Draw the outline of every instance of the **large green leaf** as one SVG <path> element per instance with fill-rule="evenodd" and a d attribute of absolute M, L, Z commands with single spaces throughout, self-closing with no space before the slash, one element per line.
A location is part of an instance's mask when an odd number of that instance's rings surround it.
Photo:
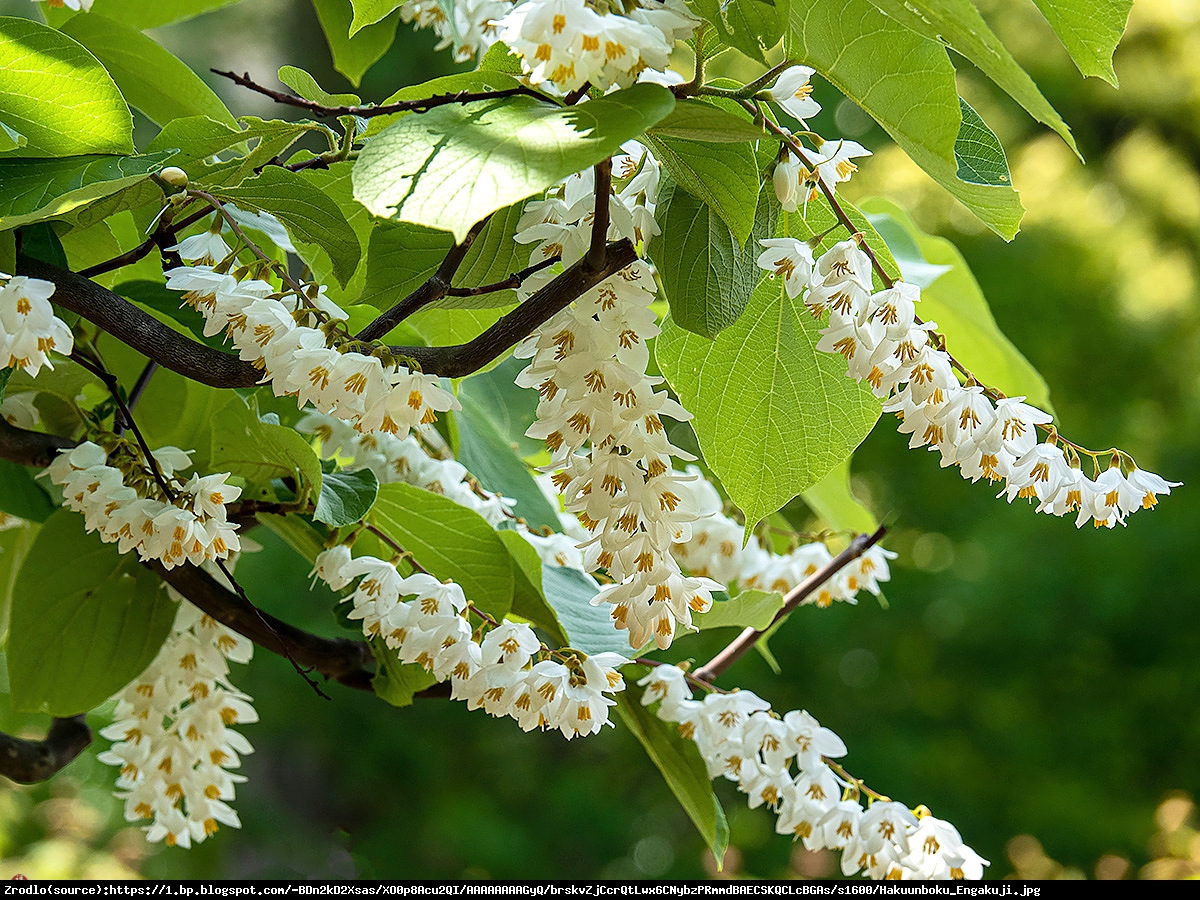
<path fill-rule="evenodd" d="M 647 140 L 654 154 L 675 182 L 708 206 L 728 225 L 739 244 L 745 242 L 754 225 L 754 214 L 760 187 L 759 169 L 753 148 L 748 144 L 716 144 L 647 135 Z"/>
<path fill-rule="evenodd" d="M 708 611 L 694 616 L 693 622 L 696 627 L 702 630 L 723 627 L 750 627 L 761 631 L 769 627 L 775 616 L 783 608 L 784 596 L 778 591 L 744 590 L 726 600 L 714 602 Z"/>
<path fill-rule="evenodd" d="M 450 231 L 460 241 L 474 223 L 486 215 L 524 199 L 609 156 L 623 143 L 667 115 L 675 105 L 673 95 L 660 85 L 640 84 L 579 106 L 563 108 L 524 96 L 442 106 L 422 114 L 404 116 L 366 144 L 354 168 L 355 196 L 374 214 Z"/>
<path fill-rule="evenodd" d="M 239 1 L 235 0 L 95 0 L 88 15 L 100 15 L 119 21 L 135 29 L 143 30 L 185 20 Z M 55 9 L 46 3 L 46 15 L 52 25 L 58 26 L 72 17 L 85 17 L 67 9 Z"/>
<path fill-rule="evenodd" d="M 367 515 L 377 496 L 379 487 L 378 479 L 370 469 L 363 469 L 353 472 L 331 472 L 323 475 L 319 497 L 313 515 L 314 520 L 336 527 L 360 521 Z"/>
<path fill-rule="evenodd" d="M 301 173 L 296 173 L 278 166 L 266 167 L 258 176 L 235 187 L 219 189 L 215 192 L 219 199 L 232 201 L 240 207 L 271 213 L 286 227 L 293 241 L 314 245 L 329 255 L 334 275 L 345 285 L 353 275 L 361 254 L 358 238 L 339 206 Z"/>
<path fill-rule="evenodd" d="M 759 62 L 765 62 L 765 54 L 779 42 L 784 26 L 780 9 L 775 3 L 762 0 L 694 0 L 694 6 L 697 12 L 714 25 L 717 34 L 722 42 L 734 47 Z"/>
<path fill-rule="evenodd" d="M 678 102 L 672 112 L 648 131 L 655 136 L 689 140 L 722 143 L 754 141 L 769 137 L 764 127 L 756 125 L 748 118 L 720 108 L 702 100 L 687 99 Z"/>
<path fill-rule="evenodd" d="M 1012 395 L 1025 395 L 1032 404 L 1052 412 L 1048 387 L 1040 374 L 1002 332 L 996 322 L 980 287 L 960 253 L 950 241 L 923 233 L 903 209 L 883 198 L 870 198 L 863 206 L 876 230 L 880 233 L 903 271 L 929 264 L 949 267 L 947 271 L 922 290 L 918 313 L 924 319 L 937 322 L 939 331 L 946 336 L 949 351 L 984 383 Z"/>
<path fill-rule="evenodd" d="M 656 345 L 656 359 L 684 406 L 694 413 L 693 425 L 705 460 L 745 515 L 749 528 L 817 481 L 858 446 L 880 415 L 880 404 L 865 387 L 847 378 L 844 359 L 815 350 L 820 328 L 799 300 L 788 299 L 781 281 L 765 280 L 755 291 L 741 319 L 712 341 L 687 333 L 668 319 Z"/>
<path fill-rule="evenodd" d="M 62 216 L 104 197 L 110 196 L 146 179 L 149 173 L 157 171 L 170 154 L 160 152 L 138 157 L 89 155 L 62 158 L 0 160 L 0 229 L 7 230 Z"/>
<path fill-rule="evenodd" d="M 78 42 L 52 28 L 29 19 L 0 17 L 0 119 L 27 139 L 26 145 L 9 151 L 9 156 L 41 157 L 100 153 L 133 154 L 131 115 L 119 89 L 102 65 Z"/>
<path fill-rule="evenodd" d="M 45 520 L 54 512 L 55 508 L 46 493 L 34 479 L 29 469 L 7 460 L 0 459 L 0 511 L 23 519 L 40 522 Z"/>
<path fill-rule="evenodd" d="M 879 11 L 867 0 L 847 0 L 835 5 L 813 0 L 788 0 L 788 22 L 784 45 L 790 57 L 813 66 L 876 120 L 915 162 L 1003 238 L 1010 239 L 1017 233 L 1023 209 L 1012 187 L 969 184 L 957 178 L 958 165 L 954 152 L 962 118 L 953 68 L 943 46 L 915 33 Z"/>
<path fill-rule="evenodd" d="M 511 445 L 503 438 L 488 409 L 469 396 L 459 396 L 463 408 L 455 417 L 459 438 L 458 459 L 486 489 L 516 501 L 512 512 L 535 529 L 546 527 L 556 531 L 560 530 L 557 512 L 550 504 Z"/>
<path fill-rule="evenodd" d="M 115 81 L 129 104 L 160 125 L 179 117 L 199 115 L 232 125 L 236 123 L 223 102 L 189 67 L 151 38 L 126 25 L 100 15 L 74 17 L 63 26 L 62 31 L 86 47 L 104 66 Z"/>
<path fill-rule="evenodd" d="M 214 471 L 229 471 L 244 478 L 258 492 L 247 490 L 247 497 L 262 497 L 268 495 L 270 480 L 278 478 L 291 478 L 298 481 L 296 494 L 319 494 L 322 477 L 319 460 L 307 439 L 291 428 L 263 420 L 259 416 L 255 398 L 244 399 L 236 394 L 227 397 L 224 405 L 213 414 L 210 465 Z"/>
<path fill-rule="evenodd" d="M 992 31 L 971 0 L 870 0 L 873 4 L 886 14 L 924 37 L 944 43 L 974 64 L 1022 106 L 1032 116 L 1058 133 L 1073 150 L 1078 150 L 1069 128 L 997 36 Z"/>
<path fill-rule="evenodd" d="M 8 647 L 8 664 L 13 708 L 25 711 L 45 711 L 57 716 L 73 716 L 95 707 L 139 675 L 153 659 L 171 627 L 177 609 L 155 576 L 139 564 L 133 554 L 120 555 L 114 545 L 102 543 L 97 535 L 84 533 L 82 517 L 62 509 L 44 523 L 18 574 L 13 594 Z"/>
<path fill-rule="evenodd" d="M 627 631 L 618 631 L 611 622 L 608 605 L 592 606 L 591 599 L 599 592 L 595 580 L 578 569 L 547 565 L 543 567 L 542 585 L 545 597 L 565 630 L 570 646 L 591 655 L 606 652 L 615 652 L 624 655 L 630 652 Z"/>
<path fill-rule="evenodd" d="M 452 580 L 462 587 L 468 600 L 478 608 L 499 619 L 510 609 L 514 588 L 513 562 L 509 552 L 492 527 L 479 515 L 447 498 L 407 484 L 393 483 L 380 486 L 378 498 L 367 519 L 407 550 L 423 568 L 439 579 Z"/>
<path fill-rule="evenodd" d="M 38 523 L 27 523 L 17 527 L 12 527 L 0 532 L 0 644 L 7 641 L 11 603 L 16 581 L 25 558 L 32 546 L 40 529 Z M 1 664 L 0 679 L 4 684 L 0 693 L 9 693 L 7 663 L 6 658 Z"/>
<path fill-rule="evenodd" d="M 1112 56 L 1124 32 L 1133 0 L 1033 0 L 1049 23 L 1082 74 L 1102 78 L 1116 88 L 1118 80 L 1112 65 Z"/>
<path fill-rule="evenodd" d="M 543 565 L 537 552 L 521 534 L 512 529 L 503 529 L 496 532 L 511 554 L 514 566 L 514 595 L 510 614 L 521 617 L 547 632 L 561 645 L 568 644 L 568 638 L 553 609 L 546 600 L 543 585 Z"/>
<path fill-rule="evenodd" d="M 623 722 L 638 739 L 700 834 L 720 868 L 729 842 L 729 830 L 722 807 L 713 791 L 706 767 L 694 743 L 681 737 L 676 729 L 659 719 L 645 707 L 628 690 L 617 695 L 617 710 Z"/>
<path fill-rule="evenodd" d="M 393 43 L 399 19 L 399 11 L 394 11 L 375 23 L 355 30 L 351 36 L 353 16 L 350 0 L 311 0 L 330 49 L 335 69 L 346 77 L 357 88 L 365 72 L 384 55 Z"/>
<path fill-rule="evenodd" d="M 663 233 L 650 244 L 650 255 L 658 270 L 674 323 L 683 329 L 711 339 L 735 322 L 742 313 L 763 273 L 756 261 L 762 250 L 758 240 L 774 236 L 779 206 L 770 187 L 765 188 L 759 199 L 754 228 L 743 247 L 728 226 L 711 208 L 688 192 L 677 187 L 664 192 L 655 213 Z"/>

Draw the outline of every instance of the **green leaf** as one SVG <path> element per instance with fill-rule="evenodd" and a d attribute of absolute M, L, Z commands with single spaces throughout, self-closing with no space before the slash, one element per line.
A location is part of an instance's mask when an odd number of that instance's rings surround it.
<path fill-rule="evenodd" d="M 784 15 L 786 7 L 762 0 L 694 0 L 695 10 L 712 24 L 722 42 L 736 48 L 754 60 L 765 63 L 765 54 L 778 43 L 784 28 Z"/>
<path fill-rule="evenodd" d="M 319 459 L 306 438 L 291 428 L 263 421 L 259 416 L 256 397 L 244 399 L 236 394 L 227 397 L 224 405 L 213 414 L 212 421 L 220 425 L 212 429 L 210 467 L 215 471 L 229 471 L 245 478 L 257 492 L 248 489 L 245 496 L 260 498 L 269 497 L 270 481 L 275 478 L 292 478 L 298 481 L 296 494 L 317 493 L 323 480 Z"/>
<path fill-rule="evenodd" d="M 475 404 L 488 410 L 489 416 L 506 442 L 517 449 L 518 456 L 527 457 L 543 452 L 544 444 L 540 441 L 527 437 L 525 433 L 536 417 L 538 395 L 535 390 L 519 387 L 514 382 L 516 375 L 526 367 L 527 361 L 510 357 L 489 371 L 474 374 L 460 382 L 458 396 L 462 403 L 468 397 Z"/>
<path fill-rule="evenodd" d="M 0 644 L 7 641 L 12 598 L 17 578 L 24 560 L 35 540 L 41 526 L 35 523 L 27 523 L 17 527 L 11 527 L 0 533 Z M 6 657 L 0 664 L 0 678 L 3 682 L 3 688 L 0 693 L 9 693 L 7 662 Z"/>
<path fill-rule="evenodd" d="M 310 73 L 295 66 L 285 65 L 278 70 L 279 81 L 303 98 L 330 107 L 361 104 L 361 99 L 358 95 L 350 93 L 332 94 L 324 90 Z"/>
<path fill-rule="evenodd" d="M 769 185 L 759 197 L 755 225 L 743 248 L 723 220 L 709 206 L 678 187 L 661 192 L 656 215 L 663 233 L 650 244 L 650 255 L 658 270 L 666 298 L 670 303 L 672 319 L 683 329 L 710 338 L 735 323 L 742 313 L 763 273 L 756 261 L 762 250 L 758 240 L 774 236 L 779 206 Z"/>
<path fill-rule="evenodd" d="M 159 170 L 170 154 L 161 152 L 138 157 L 112 156 L 77 156 L 59 159 L 0 159 L 0 229 L 7 230 L 61 216 L 147 179 L 149 173 Z"/>
<path fill-rule="evenodd" d="M 404 0 L 350 0 L 353 8 L 353 16 L 349 31 L 351 38 L 364 27 L 379 22 L 395 10 L 404 5 Z"/>
<path fill-rule="evenodd" d="M 1112 62 L 1113 53 L 1124 32 L 1133 0 L 1033 0 L 1068 52 L 1082 75 L 1100 77 L 1116 88 L 1118 81 Z"/>
<path fill-rule="evenodd" d="M 88 15 L 100 15 L 119 21 L 139 31 L 189 19 L 204 13 L 235 3 L 240 0 L 140 0 L 95 0 Z M 45 12 L 51 24 L 57 26 L 71 17 L 84 18 L 85 14 L 76 15 L 72 10 L 47 8 Z"/>
<path fill-rule="evenodd" d="M 648 131 L 654 136 L 696 141 L 724 143 L 736 143 L 759 140 L 765 138 L 771 139 L 768 132 L 745 117 L 727 111 L 702 100 L 687 99 L 677 102 L 673 111 Z"/>
<path fill-rule="evenodd" d="M 100 61 L 119 87 L 127 102 L 157 124 L 163 125 L 175 118 L 199 115 L 231 125 L 235 124 L 234 118 L 220 98 L 185 64 L 155 41 L 129 26 L 100 15 L 76 16 L 63 26 L 62 32 L 78 41 Z"/>
<path fill-rule="evenodd" d="M 0 460 L 0 511 L 29 521 L 44 522 L 55 510 L 55 506 L 27 468 L 7 460 Z"/>
<path fill-rule="evenodd" d="M 479 72 L 486 72 L 505 73 L 519 77 L 523 72 L 522 59 L 519 54 L 514 53 L 508 45 L 501 41 L 497 41 L 492 44 L 479 62 Z"/>
<path fill-rule="evenodd" d="M 26 146 L 28 142 L 27 138 L 3 122 L 0 122 L 0 153 L 5 153 Z"/>
<path fill-rule="evenodd" d="M 418 84 L 406 86 L 394 92 L 378 105 L 387 106 L 398 102 L 423 99 L 442 94 L 454 94 L 465 91 L 473 93 L 506 90 L 516 87 L 521 83 L 506 69 L 498 65 L 496 67 L 438 77 Z M 363 138 L 370 138 L 382 132 L 399 120 L 414 113 L 401 112 L 371 117 L 363 134 Z"/>
<path fill-rule="evenodd" d="M 324 549 L 324 537 L 310 521 L 297 514 L 282 515 L 267 513 L 258 513 L 257 520 L 264 526 L 280 537 L 289 547 L 310 563 L 315 562 L 316 556 Z"/>
<path fill-rule="evenodd" d="M 375 214 L 450 231 L 460 241 L 476 220 L 546 189 L 570 174 L 597 163 L 617 151 L 621 144 L 669 114 L 675 103 L 670 91 L 656 84 L 637 84 L 630 88 L 575 107 L 563 108 L 523 96 L 441 106 L 419 115 L 404 116 L 368 143 L 363 149 L 354 169 L 355 197 Z"/>
<path fill-rule="evenodd" d="M 720 868 L 729 842 L 729 830 L 722 807 L 713 791 L 706 767 L 694 742 L 682 738 L 677 730 L 655 716 L 626 690 L 617 695 L 617 710 L 623 722 L 638 739 L 703 839 Z"/>
<path fill-rule="evenodd" d="M 607 605 L 593 606 L 590 600 L 600 591 L 595 580 L 578 569 L 545 565 L 543 569 L 542 582 L 545 597 L 565 630 L 570 646 L 591 655 L 604 652 L 629 653 L 630 649 L 627 632 L 618 631 L 613 625 Z"/>
<path fill-rule="evenodd" d="M 389 308 L 416 289 L 434 273 L 454 244 L 453 237 L 446 232 L 404 222 L 380 221 L 370 234 L 366 267 L 366 281 L 360 300 L 382 310 Z M 515 243 L 513 236 L 522 214 L 522 204 L 516 204 L 495 213 L 472 245 L 454 278 L 455 287 L 476 287 L 497 282 L 526 267 L 529 256 L 529 246 Z M 513 305 L 516 301 L 515 293 L 509 289 L 468 297 L 445 297 L 434 305 L 443 308 L 484 308 Z"/>
<path fill-rule="evenodd" d="M 492 527 L 478 514 L 442 496 L 402 483 L 393 483 L 380 486 L 378 499 L 367 518 L 412 554 L 422 567 L 439 579 L 455 581 L 461 586 L 468 600 L 478 608 L 499 619 L 510 609 L 514 590 L 514 576 L 511 555 Z"/>
<path fill-rule="evenodd" d="M 1079 152 L 1069 128 L 997 36 L 992 31 L 971 0 L 870 0 L 884 13 L 924 37 L 945 44 L 970 61 L 1022 106 L 1033 118 L 1054 130 L 1074 151 Z"/>
<path fill-rule="evenodd" d="M 790 57 L 810 64 L 875 119 L 916 163 L 1004 239 L 1010 239 L 1017 233 L 1023 209 L 1012 187 L 966 184 L 957 177 L 958 165 L 954 151 L 962 120 L 954 70 L 943 46 L 920 36 L 879 11 L 866 0 L 847 0 L 837 5 L 811 0 L 788 0 L 788 24 L 784 47 Z"/>
<path fill-rule="evenodd" d="M 511 445 L 502 437 L 487 408 L 480 406 L 471 396 L 459 396 L 463 408 L 455 417 L 459 433 L 458 459 L 484 488 L 516 501 L 513 513 L 527 522 L 534 529 L 546 527 L 556 531 L 561 529 L 556 510 L 550 504 Z"/>
<path fill-rule="evenodd" d="M 335 69 L 347 78 L 354 87 L 358 87 L 365 72 L 384 55 L 393 43 L 400 18 L 398 10 L 392 12 L 376 23 L 351 31 L 353 14 L 349 0 L 311 0 L 330 49 Z"/>
<path fill-rule="evenodd" d="M 354 273 L 361 252 L 357 236 L 338 205 L 302 175 L 277 166 L 266 168 L 256 177 L 243 182 L 237 187 L 214 190 L 219 199 L 232 201 L 239 206 L 271 213 L 286 227 L 293 241 L 315 245 L 328 254 L 336 277 L 344 286 Z"/>
<path fill-rule="evenodd" d="M 1011 184 L 1011 176 L 1004 148 L 997 137 L 973 108 L 960 97 L 960 104 L 963 120 L 955 145 L 955 155 L 958 167 L 956 175 L 961 181 L 973 184 L 1000 186 Z"/>
<path fill-rule="evenodd" d="M 401 707 L 411 705 L 414 694 L 431 686 L 437 682 L 435 676 L 417 664 L 401 664 L 395 650 L 390 649 L 382 639 L 372 638 L 369 643 L 377 662 L 377 671 L 372 681 L 372 687 L 377 696 L 394 706 Z"/>
<path fill-rule="evenodd" d="M 768 592 L 748 589 L 740 592 L 727 600 L 714 602 L 708 612 L 695 615 L 693 619 L 694 626 L 702 630 L 723 627 L 750 627 L 761 631 L 769 627 L 775 616 L 783 606 L 784 598 L 783 594 L 777 591 Z"/>
<path fill-rule="evenodd" d="M 904 271 L 913 266 L 933 264 L 949 267 L 948 271 L 923 289 L 918 313 L 922 318 L 938 322 L 938 330 L 946 336 L 950 352 L 983 382 L 1011 396 L 1025 395 L 1030 403 L 1052 412 L 1047 384 L 1038 372 L 1000 330 L 979 285 L 962 256 L 950 241 L 923 233 L 904 210 L 884 198 L 871 198 L 863 205 L 873 223 Z"/>
<path fill-rule="evenodd" d="M 177 607 L 167 595 L 158 578 L 138 564 L 134 554 L 120 555 L 114 545 L 102 543 L 97 535 L 84 533 L 82 517 L 62 509 L 44 523 L 18 574 L 13 595 L 8 646 L 8 667 L 14 708 L 23 711 L 44 711 L 56 716 L 73 716 L 97 706 L 140 674 L 153 659 L 173 624 Z"/>
<path fill-rule="evenodd" d="M 754 213 L 760 188 L 759 168 L 753 148 L 748 144 L 715 144 L 648 135 L 647 140 L 654 154 L 675 182 L 711 208 L 729 227 L 740 245 L 746 241 L 754 225 Z"/>
<path fill-rule="evenodd" d="M 867 388 L 847 378 L 844 359 L 815 350 L 820 328 L 798 299 L 788 300 L 781 281 L 766 280 L 756 289 L 740 321 L 712 341 L 687 333 L 668 318 L 656 345 L 657 362 L 684 406 L 696 415 L 692 422 L 706 462 L 745 514 L 748 529 L 817 481 L 858 446 L 880 415 L 880 405 Z"/>
<path fill-rule="evenodd" d="M 379 488 L 378 479 L 370 469 L 363 469 L 353 472 L 333 472 L 323 475 L 320 492 L 313 516 L 315 520 L 335 527 L 354 523 L 363 520 L 376 500 Z"/>
<path fill-rule="evenodd" d="M 132 142 L 132 117 L 119 89 L 102 65 L 79 43 L 52 28 L 29 19 L 0 17 L 0 70 L 5 73 L 0 85 L 0 118 L 27 138 L 25 146 L 9 152 L 12 156 L 39 157 L 105 153 L 130 154 L 136 151 Z"/>
<path fill-rule="evenodd" d="M 874 515 L 854 494 L 850 485 L 850 459 L 840 463 L 818 482 L 802 493 L 803 500 L 816 515 L 831 529 L 870 533 L 878 527 L 878 521 Z"/>
<path fill-rule="evenodd" d="M 496 532 L 511 554 L 514 566 L 514 596 L 510 614 L 522 617 L 547 632 L 563 645 L 568 644 L 568 638 L 553 609 L 545 599 L 542 574 L 543 565 L 537 552 L 522 535 L 512 529 L 503 529 Z"/>

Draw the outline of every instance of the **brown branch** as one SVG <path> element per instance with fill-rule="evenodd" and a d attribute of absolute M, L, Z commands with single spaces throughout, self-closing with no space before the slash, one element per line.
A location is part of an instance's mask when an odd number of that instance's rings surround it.
<path fill-rule="evenodd" d="M 231 80 L 235 83 L 270 98 L 275 102 L 303 109 L 319 117 L 337 117 L 349 115 L 367 118 L 409 111 L 422 112 L 442 105 L 459 104 L 522 95 L 558 105 L 557 100 L 524 85 L 509 89 L 477 92 L 462 91 L 432 96 L 428 98 L 404 101 L 383 105 L 351 105 L 329 106 L 305 99 L 289 93 L 272 89 L 256 82 L 246 73 L 239 75 L 233 72 L 210 69 L 213 73 Z"/>
<path fill-rule="evenodd" d="M 586 258 L 589 267 L 597 268 L 603 265 L 606 256 L 607 238 L 610 216 L 610 198 L 612 182 L 612 161 L 610 156 L 594 166 L 594 193 L 595 197 L 590 246 Z"/>
<path fill-rule="evenodd" d="M 858 558 L 886 534 L 887 528 L 881 525 L 873 534 L 858 534 L 845 550 L 819 570 L 795 587 L 785 596 L 783 605 L 766 628 L 761 630 L 748 627 L 732 642 L 707 663 L 693 673 L 697 679 L 711 683 L 751 648 L 760 638 L 806 599 L 810 595 L 852 561 Z"/>
<path fill-rule="evenodd" d="M 463 297 L 478 296 L 483 294 L 518 288 L 523 284 L 525 280 L 535 273 L 553 265 L 562 259 L 556 255 L 511 274 L 506 279 L 488 284 L 469 288 L 449 288 L 446 292 L 447 296 Z"/>
<path fill-rule="evenodd" d="M 425 306 L 445 296 L 450 289 L 451 282 L 474 242 L 490 220 L 490 214 L 471 226 L 461 243 L 457 243 L 450 249 L 433 275 L 409 295 L 383 313 L 356 335 L 356 340 L 369 341 L 381 338 L 401 322 Z"/>
<path fill-rule="evenodd" d="M 374 662 L 373 654 L 365 642 L 342 638 L 323 638 L 301 630 L 257 609 L 226 589 L 205 571 L 190 565 L 182 565 L 168 570 L 157 560 L 143 563 L 203 612 L 270 652 L 292 660 L 348 687 L 370 692 L 373 673 L 369 668 Z"/>
<path fill-rule="evenodd" d="M 86 278 L 91 278 L 135 263 L 147 255 L 157 246 L 165 252 L 167 245 L 176 243 L 175 238 L 176 232 L 188 227 L 203 218 L 213 213 L 213 209 L 202 209 L 175 224 L 166 225 L 161 222 L 155 232 L 140 245 L 124 253 L 110 259 L 81 270 L 77 273 Z"/>
<path fill-rule="evenodd" d="M 47 780 L 73 761 L 92 742 L 92 734 L 83 714 L 67 718 L 54 718 L 44 740 L 34 741 L 23 739 L 0 733 L 0 774 L 17 783 L 32 784 Z"/>
<path fill-rule="evenodd" d="M 31 431 L 13 426 L 0 417 L 0 458 L 22 465 L 41 468 L 48 467 L 61 450 L 77 446 L 75 441 L 52 434 Z"/>

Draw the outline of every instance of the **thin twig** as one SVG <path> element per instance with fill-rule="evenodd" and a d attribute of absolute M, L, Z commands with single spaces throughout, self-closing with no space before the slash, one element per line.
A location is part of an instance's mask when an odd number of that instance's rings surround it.
<path fill-rule="evenodd" d="M 561 256 L 556 255 L 509 275 L 506 279 L 477 287 L 465 288 L 449 288 L 446 292 L 446 296 L 465 297 L 474 296 L 511 289 L 515 290 L 521 286 L 527 278 L 539 271 L 553 265 L 561 260 Z"/>
<path fill-rule="evenodd" d="M 165 226 L 161 223 L 152 235 L 136 247 L 117 256 L 79 271 L 79 275 L 89 278 L 112 271 L 137 262 L 151 252 L 155 246 L 164 247 L 166 243 L 163 233 L 168 231 L 173 244 L 175 233 L 188 227 L 203 218 L 213 213 L 212 209 L 202 209 L 178 222 Z"/>
<path fill-rule="evenodd" d="M 233 72 L 210 69 L 213 73 L 229 79 L 235 83 L 270 98 L 276 102 L 304 109 L 319 117 L 356 116 L 366 118 L 408 111 L 423 112 L 442 105 L 459 104 L 523 95 L 558 105 L 558 100 L 524 85 L 508 89 L 476 92 L 462 91 L 432 96 L 428 98 L 404 101 L 383 105 L 351 105 L 329 106 L 305 99 L 286 92 L 274 90 L 257 83 L 246 73 L 239 75 Z"/>
<path fill-rule="evenodd" d="M 845 550 L 819 570 L 788 592 L 784 599 L 784 604 L 765 629 L 746 628 L 739 636 L 703 666 L 696 670 L 694 674 L 697 679 L 712 682 L 751 648 L 760 638 L 806 599 L 810 595 L 852 561 L 858 558 L 886 534 L 887 528 L 881 525 L 873 534 L 859 534 Z"/>

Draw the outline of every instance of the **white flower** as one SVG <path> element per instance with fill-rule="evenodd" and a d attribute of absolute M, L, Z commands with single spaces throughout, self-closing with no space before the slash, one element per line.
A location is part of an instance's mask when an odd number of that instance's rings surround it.
<path fill-rule="evenodd" d="M 757 258 L 757 265 L 763 269 L 783 277 L 788 297 L 793 299 L 805 288 L 812 273 L 813 263 L 812 250 L 806 242 L 790 238 L 760 240 L 760 244 L 767 249 Z"/>
<path fill-rule="evenodd" d="M 230 255 L 230 249 L 220 235 L 220 216 L 216 221 L 215 230 L 209 230 L 186 238 L 178 244 L 167 249 L 177 253 L 180 258 L 188 262 L 199 262 L 210 265 L 217 264 Z"/>
<path fill-rule="evenodd" d="M 870 151 L 854 141 L 840 140 L 836 142 L 828 141 L 823 143 L 819 149 L 821 156 L 815 164 L 821 179 L 829 186 L 849 181 L 857 167 L 850 159 L 872 155 Z"/>
<path fill-rule="evenodd" d="M 818 114 L 821 110 L 821 105 L 811 98 L 812 86 L 809 81 L 815 70 L 807 66 L 797 65 L 788 68 L 782 73 L 768 92 L 770 99 L 778 104 L 789 114 L 802 121 Z"/>

